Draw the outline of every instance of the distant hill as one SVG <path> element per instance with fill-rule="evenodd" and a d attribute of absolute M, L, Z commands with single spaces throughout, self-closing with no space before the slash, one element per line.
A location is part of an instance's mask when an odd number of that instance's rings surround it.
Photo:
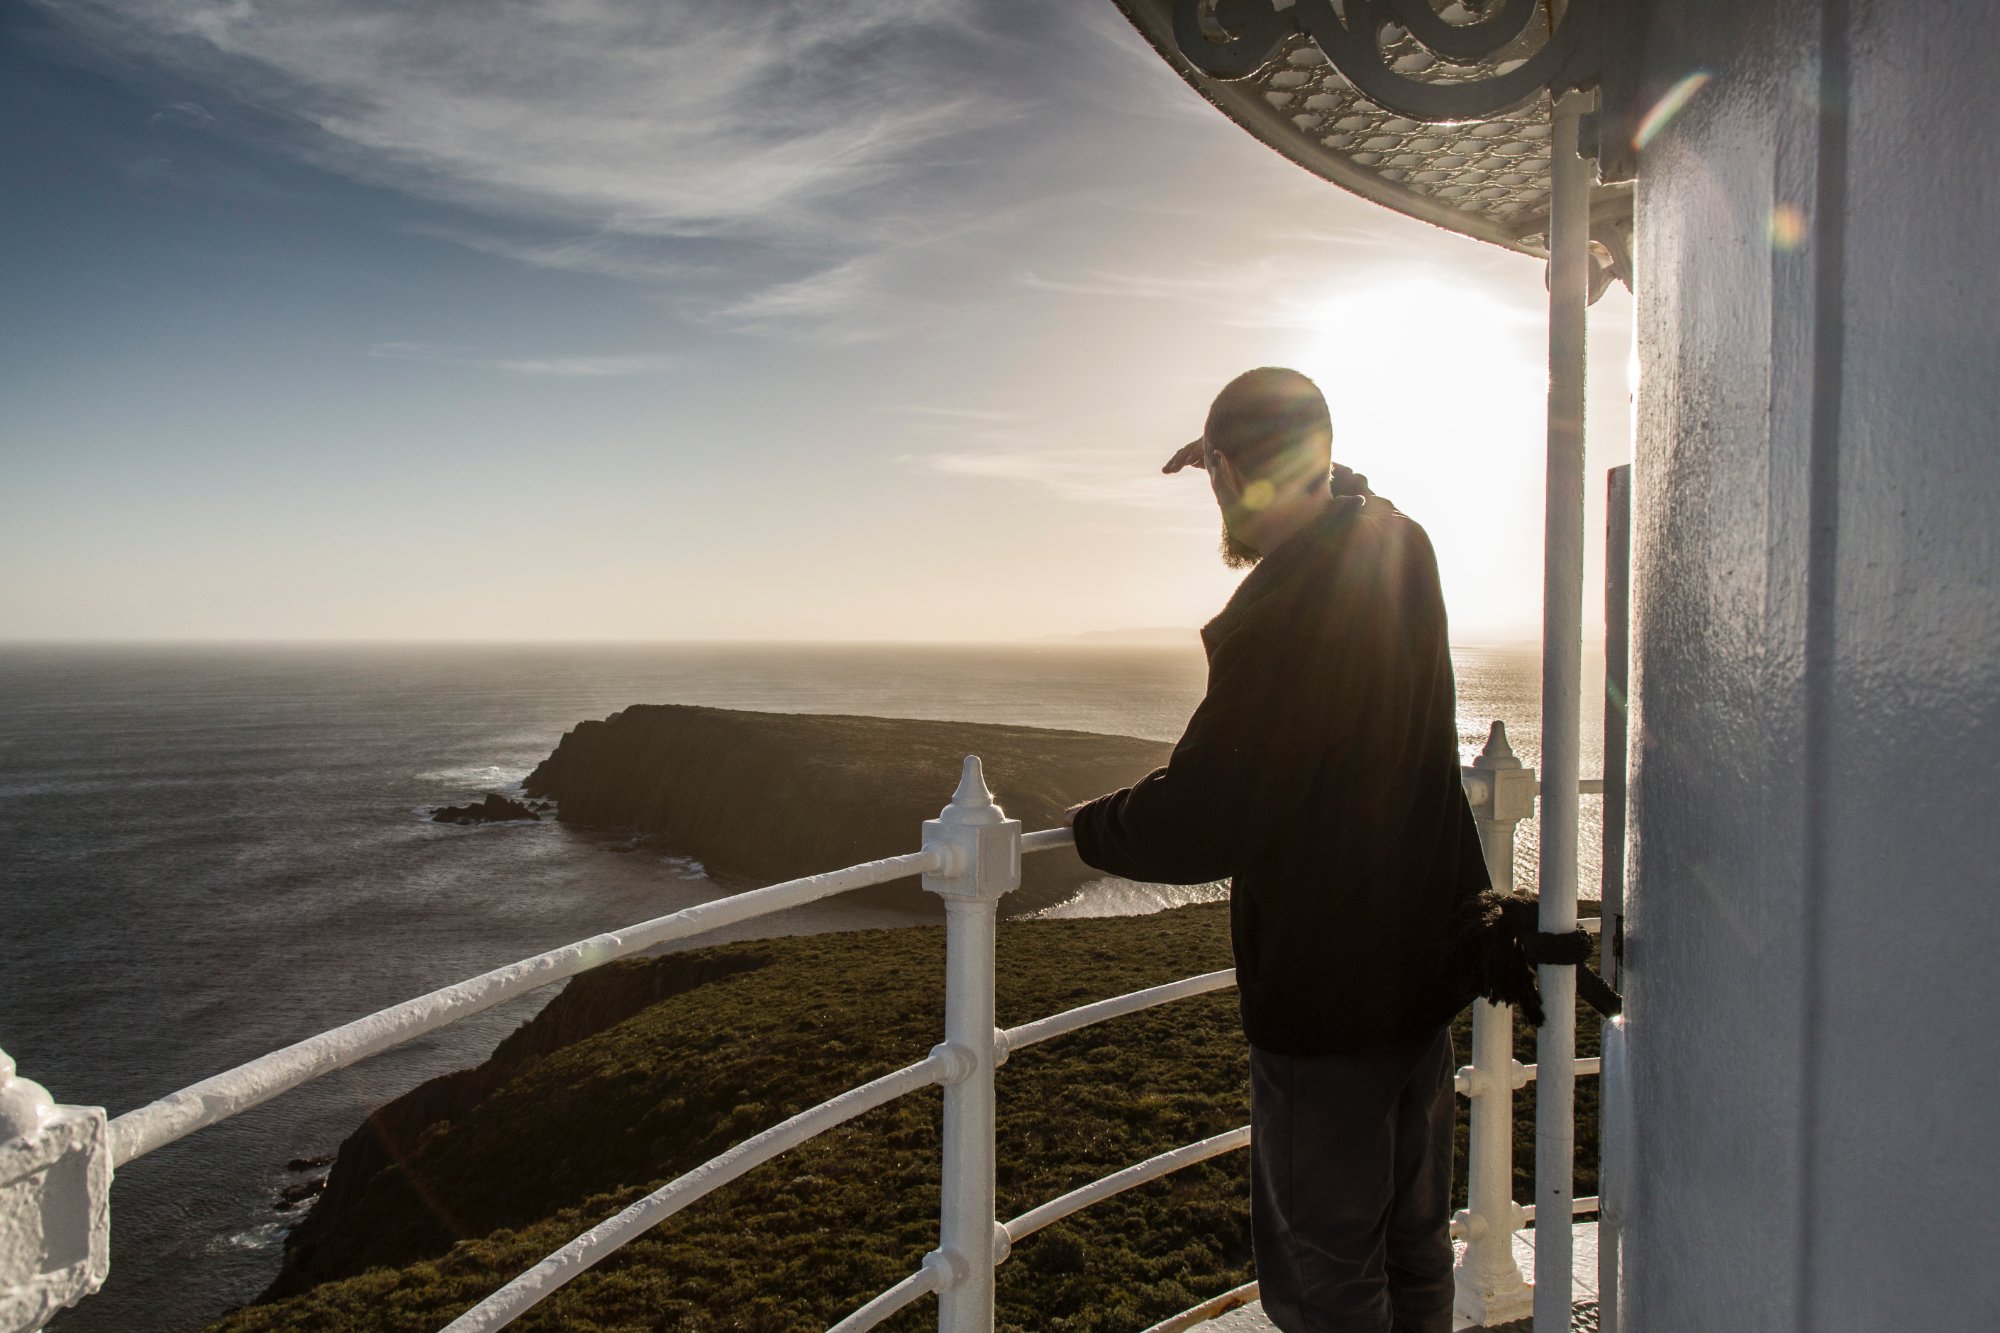
<path fill-rule="evenodd" d="M 562 823 L 651 833 L 667 853 L 697 858 L 722 883 L 769 884 L 919 849 L 921 820 L 935 818 L 957 785 L 964 756 L 978 754 L 999 804 L 1030 831 L 1056 826 L 1067 806 L 1131 784 L 1164 762 L 1172 747 L 1166 742 L 1043 728 L 914 719 L 753 712 L 678 705 L 635 705 L 600 721 L 581 722 L 524 782 L 529 795 L 555 799 Z M 1006 900 L 1010 910 L 1023 914 L 1059 902 L 1097 875 L 1066 847 L 1025 859 L 1022 886 Z M 858 901 L 940 912 L 942 904 L 913 878 L 856 895 Z"/>

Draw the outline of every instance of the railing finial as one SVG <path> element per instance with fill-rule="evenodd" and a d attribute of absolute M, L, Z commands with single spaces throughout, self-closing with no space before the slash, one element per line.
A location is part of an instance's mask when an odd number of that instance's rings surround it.
<path fill-rule="evenodd" d="M 1487 770 L 1506 769 L 1516 769 L 1523 767 L 1511 747 L 1507 737 L 1503 720 L 1495 719 L 1492 723 L 1486 745 L 1474 762 L 1474 767 Z"/>
<path fill-rule="evenodd" d="M 982 760 L 976 755 L 968 755 L 964 758 L 961 779 L 953 795 L 951 805 L 962 808 L 989 807 L 994 804 L 992 793 L 984 780 Z"/>
<path fill-rule="evenodd" d="M 997 825 L 1006 821 L 1005 813 L 996 802 L 984 779 L 982 762 L 977 755 L 967 755 L 963 762 L 961 778 L 949 804 L 940 811 L 939 822 L 959 826 Z"/>
<path fill-rule="evenodd" d="M 38 1133 L 56 1115 L 56 1107 L 52 1097 L 42 1086 L 33 1081 L 16 1077 L 17 1064 L 4 1050 L 0 1050 L 0 1142 L 29 1137 Z"/>

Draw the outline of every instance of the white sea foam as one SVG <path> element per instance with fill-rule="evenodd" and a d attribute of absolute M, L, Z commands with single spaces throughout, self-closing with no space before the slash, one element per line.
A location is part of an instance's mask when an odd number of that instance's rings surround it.
<path fill-rule="evenodd" d="M 686 879 L 699 879 L 706 878 L 706 867 L 696 858 L 681 856 L 663 856 L 661 860 L 662 865 L 677 878 Z"/>
<path fill-rule="evenodd" d="M 1229 892 L 1227 884 L 1220 882 L 1189 886 L 1143 883 L 1112 877 L 1087 881 L 1075 894 L 1061 902 L 1029 914 L 1030 919 L 1074 919 L 1146 915 L 1191 904 L 1226 900 Z"/>
<path fill-rule="evenodd" d="M 211 1247 L 218 1251 L 267 1251 L 279 1248 L 286 1233 L 306 1210 L 302 1208 L 282 1220 L 258 1225 L 239 1231 L 215 1237 Z"/>
<path fill-rule="evenodd" d="M 525 779 L 530 770 L 489 765 L 469 765 L 421 772 L 415 775 L 416 780 L 455 787 L 474 787 L 488 790 L 518 787 Z"/>

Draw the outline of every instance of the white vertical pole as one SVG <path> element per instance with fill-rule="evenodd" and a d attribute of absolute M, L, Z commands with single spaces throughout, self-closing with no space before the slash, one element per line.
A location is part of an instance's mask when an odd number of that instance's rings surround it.
<path fill-rule="evenodd" d="M 1566 933 L 1576 925 L 1584 480 L 1584 393 L 1590 167 L 1578 154 L 1578 121 L 1588 95 L 1568 94 L 1555 104 L 1551 149 L 1549 373 L 1543 640 L 1539 924 L 1545 932 Z M 1536 1123 L 1535 1333 L 1567 1333 L 1572 1306 L 1575 974 L 1568 966 L 1541 966 L 1539 980 L 1547 1020 L 1539 1033 Z"/>
<path fill-rule="evenodd" d="M 1511 1322 L 1529 1314 L 1533 1297 L 1514 1257 L 1512 1237 L 1526 1219 L 1513 1198 L 1513 1095 L 1526 1075 L 1513 1056 L 1513 1010 L 1481 1000 L 1474 1003 L 1471 1064 L 1457 1074 L 1459 1089 L 1470 1101 L 1467 1209 L 1453 1220 L 1467 1243 L 1455 1270 L 1455 1311 L 1481 1328 Z M 1492 886 L 1501 893 L 1512 892 L 1515 837 L 1518 820 L 1533 814 L 1535 778 L 1512 753 L 1502 721 L 1494 721 L 1486 747 L 1464 774 Z"/>
<path fill-rule="evenodd" d="M 1006 818 L 986 787 L 978 757 L 967 756 L 958 789 L 937 820 L 925 822 L 923 845 L 940 853 L 941 869 L 924 876 L 924 887 L 942 896 L 946 911 L 946 987 L 945 1041 L 937 1051 L 949 1070 L 944 1082 L 939 1247 L 925 1259 L 939 1291 L 940 1333 L 991 1333 L 994 1326 L 994 1269 L 998 1259 L 995 1210 L 996 1040 L 994 985 L 997 903 L 1019 883 L 1021 823 Z"/>
<path fill-rule="evenodd" d="M 946 899 L 947 995 L 945 1028 L 946 1046 L 971 1056 L 964 1077 L 944 1087 L 940 1247 L 955 1282 L 940 1294 L 940 1330 L 944 1333 L 989 1333 L 993 1328 L 996 1103 L 993 1058 L 994 1003 L 991 982 L 995 959 L 995 907 L 991 902 Z"/>

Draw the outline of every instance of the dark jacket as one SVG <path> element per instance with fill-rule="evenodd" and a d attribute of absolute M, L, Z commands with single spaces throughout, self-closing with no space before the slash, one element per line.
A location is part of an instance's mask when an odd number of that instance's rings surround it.
<path fill-rule="evenodd" d="M 1233 877 L 1231 923 L 1243 1026 L 1252 1045 L 1290 1055 L 1357 1053 L 1429 1038 L 1473 997 L 1465 969 L 1447 955 L 1475 899 L 1488 883 L 1477 832 L 1460 783 L 1454 682 L 1435 556 L 1421 527 L 1380 498 L 1342 496 L 1317 520 L 1264 558 L 1202 634 L 1210 665 L 1207 692 L 1164 768 L 1079 810 L 1074 822 L 1078 851 L 1090 866 L 1139 881 L 1186 884 Z"/>

